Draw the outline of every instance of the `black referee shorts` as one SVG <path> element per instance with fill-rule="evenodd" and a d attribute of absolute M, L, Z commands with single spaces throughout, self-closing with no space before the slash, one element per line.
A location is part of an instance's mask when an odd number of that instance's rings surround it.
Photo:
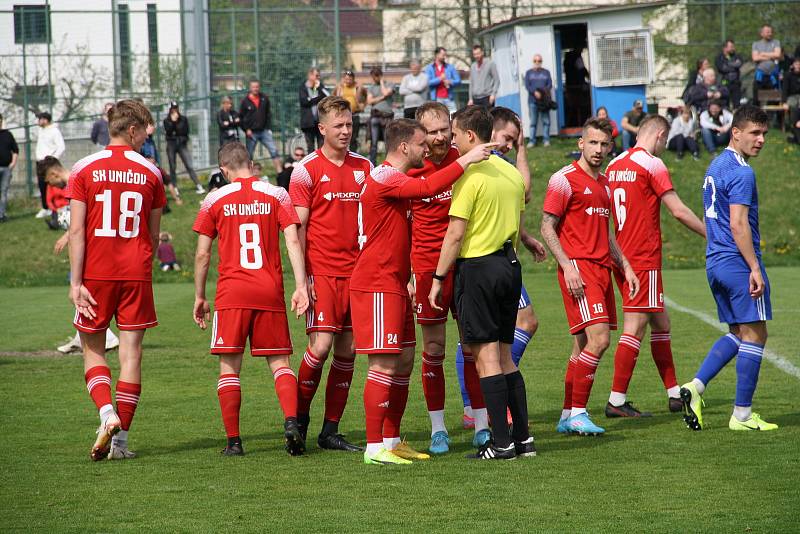
<path fill-rule="evenodd" d="M 521 269 L 519 262 L 512 264 L 507 254 L 501 251 L 483 257 L 462 259 L 457 262 L 454 294 L 459 323 L 465 343 L 488 343 L 492 342 L 513 343 L 519 301 L 522 284 Z"/>

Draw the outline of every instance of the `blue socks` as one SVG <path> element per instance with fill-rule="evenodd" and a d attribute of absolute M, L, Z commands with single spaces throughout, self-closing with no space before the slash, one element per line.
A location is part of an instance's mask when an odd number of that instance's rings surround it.
<path fill-rule="evenodd" d="M 738 356 L 736 366 L 737 377 L 735 406 L 740 407 L 748 407 L 752 405 L 752 400 L 758 380 L 759 372 L 763 354 L 764 346 L 748 342 L 742 342 L 739 348 Z"/>
<path fill-rule="evenodd" d="M 464 357 L 461 343 L 458 343 L 456 353 L 456 369 L 461 391 L 463 406 L 467 406 L 470 405 L 470 400 L 466 388 L 464 378 Z"/>
<path fill-rule="evenodd" d="M 518 366 L 521 359 L 532 336 L 528 332 L 516 327 L 514 335 L 514 341 L 511 348 L 511 353 L 514 364 Z"/>
<path fill-rule="evenodd" d="M 706 386 L 719 372 L 739 351 L 739 347 L 741 343 L 740 339 L 730 332 L 717 340 L 702 363 L 695 377 Z"/>

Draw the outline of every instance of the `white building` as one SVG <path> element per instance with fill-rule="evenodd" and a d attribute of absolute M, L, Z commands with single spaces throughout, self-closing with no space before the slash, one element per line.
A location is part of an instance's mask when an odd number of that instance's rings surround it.
<path fill-rule="evenodd" d="M 68 164 L 84 154 L 87 147 L 70 145 L 70 140 L 86 139 L 91 123 L 101 111 L 105 102 L 127 97 L 140 97 L 157 112 L 172 99 L 201 99 L 207 96 L 209 87 L 208 66 L 207 0 L 0 0 L 0 73 L 0 111 L 5 117 L 5 127 L 11 128 L 18 140 L 36 136 L 34 127 L 28 132 L 22 126 L 35 124 L 34 110 L 49 111 L 67 139 L 68 149 L 65 159 Z M 198 156 L 209 151 L 199 149 L 208 144 L 208 127 L 197 127 L 198 136 L 193 140 Z M 184 111 L 199 124 L 208 124 L 208 111 L 194 112 L 189 104 Z"/>

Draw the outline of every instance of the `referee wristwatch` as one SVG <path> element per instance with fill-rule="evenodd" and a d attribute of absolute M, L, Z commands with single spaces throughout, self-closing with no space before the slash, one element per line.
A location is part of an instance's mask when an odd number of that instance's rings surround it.
<path fill-rule="evenodd" d="M 446 279 L 446 275 L 438 275 L 435 271 L 432 276 L 435 279 L 441 281 L 445 281 Z"/>

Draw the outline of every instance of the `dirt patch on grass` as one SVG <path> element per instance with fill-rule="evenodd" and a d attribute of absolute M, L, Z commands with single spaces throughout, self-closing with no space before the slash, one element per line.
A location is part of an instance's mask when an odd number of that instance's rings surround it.
<path fill-rule="evenodd" d="M 38 351 L 0 351 L 0 357 L 11 357 L 34 358 L 51 358 L 74 357 L 81 357 L 80 353 L 76 353 L 64 354 L 55 350 L 42 350 Z"/>

